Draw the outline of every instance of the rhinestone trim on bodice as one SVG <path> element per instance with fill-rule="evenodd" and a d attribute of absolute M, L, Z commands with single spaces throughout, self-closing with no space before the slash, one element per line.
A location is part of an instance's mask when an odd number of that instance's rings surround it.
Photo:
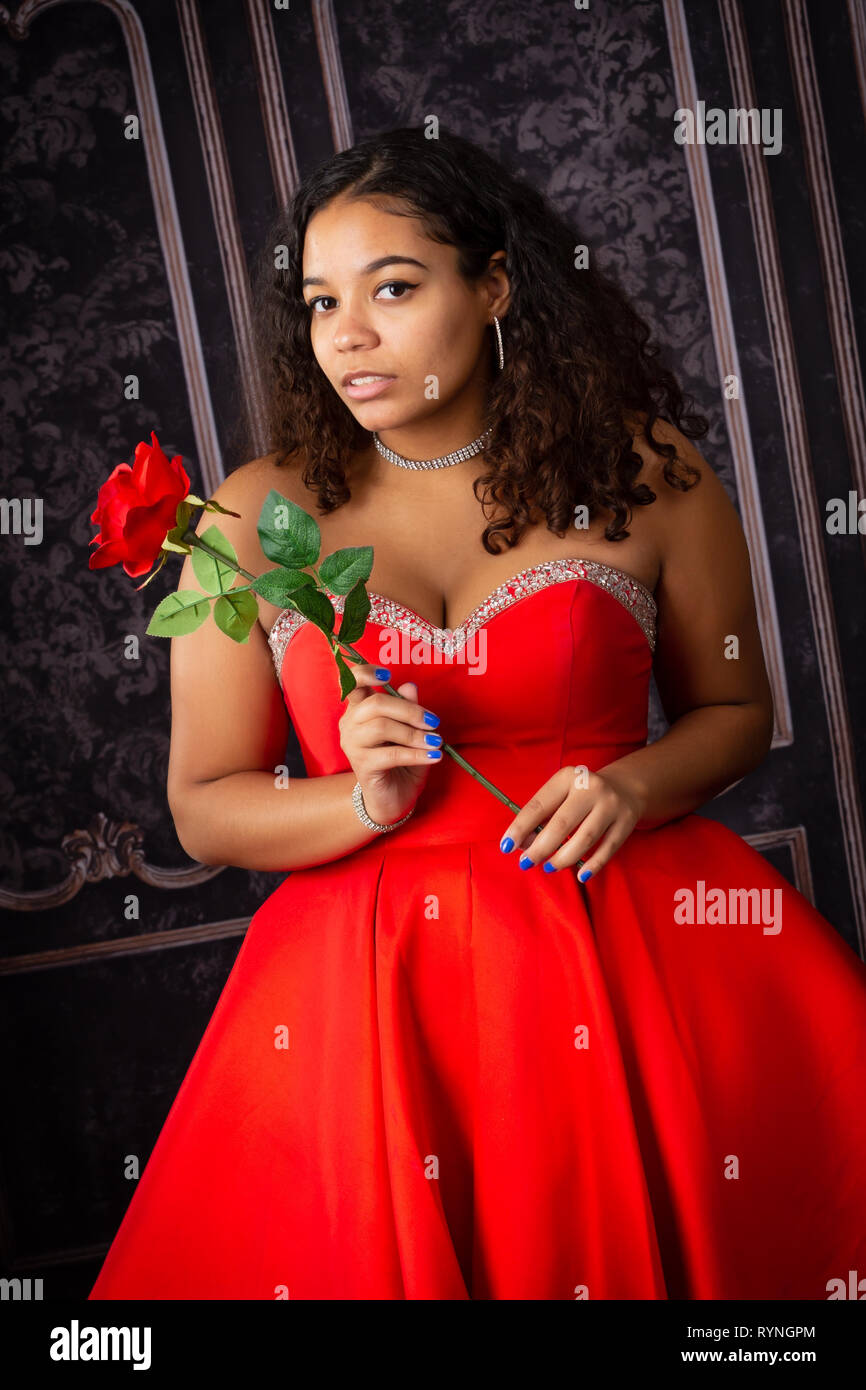
<path fill-rule="evenodd" d="M 657 605 L 649 589 L 629 574 L 600 561 L 564 558 L 548 560 L 527 568 L 503 583 L 454 629 L 440 629 L 402 604 L 368 590 L 370 605 L 368 621 L 403 633 L 415 640 L 425 640 L 449 657 L 460 651 L 474 632 L 485 626 L 492 617 L 518 601 L 555 583 L 581 578 L 607 590 L 631 613 L 645 634 L 651 650 L 655 650 Z M 286 648 L 293 635 L 308 619 L 290 607 L 282 611 L 270 631 L 268 639 L 278 680 Z M 342 613 L 346 597 L 326 590 L 336 612 Z"/>

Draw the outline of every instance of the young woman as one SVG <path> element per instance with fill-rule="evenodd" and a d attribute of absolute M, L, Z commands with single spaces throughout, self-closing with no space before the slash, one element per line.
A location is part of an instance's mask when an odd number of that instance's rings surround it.
<path fill-rule="evenodd" d="M 342 702 L 334 658 L 315 625 L 263 603 L 248 645 L 235 645 L 210 622 L 173 643 L 169 801 L 182 845 L 200 861 L 289 873 L 257 912 L 90 1298 L 395 1299 L 826 1299 L 850 1269 L 866 1270 L 866 967 L 811 905 L 735 833 L 693 811 L 759 766 L 770 748 L 773 715 L 742 528 L 724 489 L 689 440 L 704 432 L 620 291 L 574 251 L 578 238 L 540 195 L 468 141 L 398 129 L 338 154 L 306 180 L 268 241 L 258 298 L 271 453 L 232 472 L 215 496 L 240 519 L 219 518 L 245 569 L 266 570 L 255 522 L 271 488 L 318 517 L 322 557 L 343 546 L 374 546 L 370 607 L 355 690 Z M 671 728 L 647 747 L 648 688 L 652 669 Z M 515 814 L 435 745 L 444 739 L 521 808 Z M 301 745 L 307 778 L 281 778 L 290 719 Z"/>

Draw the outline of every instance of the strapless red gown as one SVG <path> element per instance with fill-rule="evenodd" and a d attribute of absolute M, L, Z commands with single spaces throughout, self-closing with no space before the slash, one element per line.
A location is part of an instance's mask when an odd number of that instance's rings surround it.
<path fill-rule="evenodd" d="M 513 814 L 446 755 L 406 824 L 338 860 L 293 871 L 254 915 L 230 975 L 89 1297 L 93 1299 L 828 1299 L 828 1281 L 866 1273 L 866 966 L 811 904 L 736 833 L 695 813 L 631 837 L 584 887 L 574 870 L 523 870 L 497 846 Z M 520 806 L 563 764 L 598 768 L 645 744 L 655 616 L 652 594 L 620 571 L 596 562 L 557 560 L 522 571 L 452 632 L 435 629 L 399 604 L 374 596 L 360 649 L 368 660 L 391 667 L 393 687 L 413 678 L 446 739 Z M 350 770 L 339 743 L 340 696 L 334 661 L 320 632 L 287 611 L 269 639 L 310 777 Z M 705 899 L 720 888 L 735 920 L 719 923 Z M 694 892 L 703 921 L 682 922 L 682 890 Z"/>

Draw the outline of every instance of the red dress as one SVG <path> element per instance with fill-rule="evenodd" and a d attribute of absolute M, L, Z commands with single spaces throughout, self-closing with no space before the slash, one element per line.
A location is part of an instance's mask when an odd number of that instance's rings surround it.
<path fill-rule="evenodd" d="M 866 966 L 808 901 L 733 831 L 693 813 L 630 838 L 584 887 L 574 870 L 523 869 L 497 846 L 513 814 L 446 755 L 405 824 L 337 860 L 293 871 L 255 913 L 230 975 L 89 1297 L 93 1299 L 828 1299 L 828 1281 L 866 1275 Z M 656 609 L 650 592 L 621 571 L 595 561 L 555 560 L 529 568 L 502 586 L 453 633 L 434 628 L 401 605 L 376 596 L 359 651 L 391 669 L 394 688 L 412 678 L 446 739 L 520 806 L 563 764 L 598 768 L 644 745 Z M 334 660 L 320 632 L 288 610 L 269 639 L 310 777 L 351 770 L 338 742 L 341 705 Z"/>

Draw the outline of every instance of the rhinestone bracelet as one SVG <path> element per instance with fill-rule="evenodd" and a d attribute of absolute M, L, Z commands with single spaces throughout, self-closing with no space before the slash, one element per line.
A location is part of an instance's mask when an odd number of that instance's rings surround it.
<path fill-rule="evenodd" d="M 380 824 L 370 818 L 364 805 L 362 790 L 360 782 L 356 782 L 352 795 L 353 806 L 361 822 L 368 828 L 380 833 L 384 833 L 393 830 L 404 823 L 414 813 L 414 805 L 407 814 L 397 821 L 391 824 Z"/>

